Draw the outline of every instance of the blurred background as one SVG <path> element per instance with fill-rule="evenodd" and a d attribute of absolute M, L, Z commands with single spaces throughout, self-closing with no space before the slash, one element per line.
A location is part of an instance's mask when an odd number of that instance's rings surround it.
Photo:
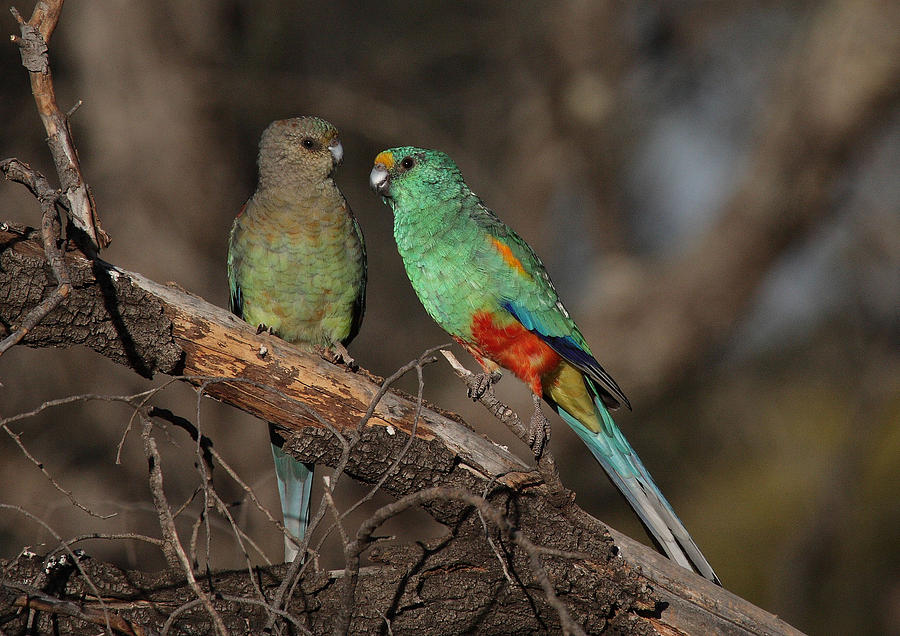
<path fill-rule="evenodd" d="M 96 2 L 67 4 L 50 46 L 59 107 L 84 103 L 71 119 L 75 140 L 106 231 L 114 239 L 103 259 L 161 282 L 172 281 L 220 306 L 226 307 L 225 251 L 231 220 L 254 188 L 257 136 L 271 120 L 299 114 L 319 114 L 340 128 L 346 156 L 336 178 L 363 226 L 369 253 L 368 309 L 362 332 L 349 349 L 361 365 L 382 376 L 447 338 L 427 317 L 409 287 L 391 236 L 391 212 L 366 188 L 373 157 L 384 148 L 406 144 L 442 148 L 457 160 L 470 186 L 538 251 L 596 355 L 635 405 L 616 419 L 729 589 L 811 633 L 900 633 L 900 108 L 900 3 L 863 0 L 756 2 L 383 2 L 361 9 L 353 2 Z M 11 426 L 61 485 L 97 513 L 118 513 L 104 522 L 75 509 L 5 435 L 0 437 L 0 501 L 23 506 L 64 537 L 90 531 L 158 533 L 139 436 L 132 430 L 116 465 L 116 447 L 130 420 L 126 407 L 92 402 L 59 407 Z M 19 346 L 0 358 L 0 415 L 5 417 L 75 393 L 127 394 L 157 386 L 87 350 L 32 350 Z M 195 421 L 273 512 L 279 509 L 264 423 L 175 385 L 153 401 Z M 0 156 L 23 159 L 57 182 L 16 47 L 0 45 Z M 581 507 L 620 530 L 646 542 L 639 524 L 576 437 L 558 423 L 551 447 Z M 529 451 L 465 398 L 465 388 L 441 363 L 425 370 L 425 398 L 453 411 L 524 458 Z M 197 483 L 190 442 L 180 429 L 160 434 L 168 494 L 174 505 L 189 498 Z M 216 484 L 270 560 L 280 560 L 281 537 L 220 471 Z M 0 556 L 56 545 L 49 533 L 19 514 L 0 513 Z M 93 541 L 83 548 L 131 568 L 162 568 L 165 562 L 154 548 L 135 542 Z M 0 183 L 0 219 L 39 226 L 39 207 L 20 184 Z M 242 567 L 244 562 L 224 522 L 215 521 L 212 567 Z M 441 530 L 422 515 L 399 520 L 384 531 L 420 538 Z M 497 387 L 501 397 L 525 414 L 531 406 L 526 389 L 509 376 Z M 1 0 L 0 32 L 18 33 L 7 0 Z M 322 556 L 322 567 L 343 567 L 333 537 Z M 339 494 L 345 507 L 364 491 L 348 483 Z M 196 506 L 184 513 L 179 528 L 188 536 Z M 414 375 L 399 384 L 414 392 Z"/>

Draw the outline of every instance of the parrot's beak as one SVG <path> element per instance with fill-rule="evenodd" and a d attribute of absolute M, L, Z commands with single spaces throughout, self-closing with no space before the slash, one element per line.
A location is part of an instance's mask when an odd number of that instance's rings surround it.
<path fill-rule="evenodd" d="M 370 187 L 377 193 L 387 197 L 389 193 L 391 182 L 389 173 L 385 166 L 377 162 L 370 173 Z"/>
<path fill-rule="evenodd" d="M 328 147 L 328 149 L 332 155 L 336 166 L 340 164 L 342 160 L 343 156 L 343 146 L 339 140 L 335 139 Z"/>

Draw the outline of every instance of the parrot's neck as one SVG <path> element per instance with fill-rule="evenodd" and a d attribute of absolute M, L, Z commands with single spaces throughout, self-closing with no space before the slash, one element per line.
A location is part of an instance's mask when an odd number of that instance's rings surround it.
<path fill-rule="evenodd" d="M 424 191 L 404 192 L 395 199 L 389 201 L 394 213 L 394 233 L 399 246 L 403 249 L 402 243 L 420 244 L 433 242 L 436 237 L 443 237 L 475 222 L 467 212 L 472 203 L 476 203 L 478 199 L 464 184 L 452 183 Z"/>
<path fill-rule="evenodd" d="M 313 184 L 295 179 L 284 178 L 267 182 L 261 180 L 253 197 L 254 204 L 251 210 L 254 214 L 264 216 L 274 221 L 285 215 L 292 217 L 296 215 L 298 209 L 317 210 L 321 221 L 325 221 L 330 210 L 337 217 L 345 216 L 347 212 L 338 206 L 321 204 L 342 199 L 336 184 L 329 178 Z M 299 220 L 293 217 L 293 223 Z"/>
<path fill-rule="evenodd" d="M 325 188 L 336 189 L 331 173 L 326 175 L 319 170 L 314 171 L 307 167 L 290 165 L 281 170 L 264 169 L 261 165 L 259 175 L 257 193 L 266 194 L 273 196 L 297 198 L 301 193 L 312 192 Z"/>
<path fill-rule="evenodd" d="M 417 203 L 404 207 L 394 204 L 394 235 L 402 257 L 426 253 L 431 246 L 444 241 L 444 237 L 460 225 L 460 217 L 462 213 L 459 202 L 451 200 L 424 204 Z"/>

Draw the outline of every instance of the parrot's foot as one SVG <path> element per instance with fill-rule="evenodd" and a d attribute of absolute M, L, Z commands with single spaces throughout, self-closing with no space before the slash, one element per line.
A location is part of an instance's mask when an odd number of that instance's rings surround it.
<path fill-rule="evenodd" d="M 544 414 L 541 407 L 541 396 L 533 395 L 534 407 L 534 411 L 530 420 L 528 443 L 531 448 L 536 459 L 540 458 L 542 453 L 550 439 L 551 433 L 551 427 L 550 423 Z"/>
<path fill-rule="evenodd" d="M 354 370 L 358 367 L 354 358 L 349 353 L 345 346 L 338 341 L 329 347 L 319 347 L 317 348 L 321 356 L 334 364 L 344 364 Z"/>
<path fill-rule="evenodd" d="M 272 327 L 271 327 L 261 323 L 257 325 L 256 331 L 257 335 L 262 334 L 260 333 L 266 332 L 270 335 L 276 335 Z"/>
<path fill-rule="evenodd" d="M 502 374 L 498 371 L 494 371 L 489 373 L 484 372 L 476 374 L 472 374 L 466 379 L 467 387 L 467 395 L 475 401 L 479 400 L 492 386 L 500 381 Z"/>

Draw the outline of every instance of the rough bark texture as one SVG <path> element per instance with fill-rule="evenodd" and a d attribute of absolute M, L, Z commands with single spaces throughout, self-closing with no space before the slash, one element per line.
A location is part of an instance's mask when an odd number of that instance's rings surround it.
<path fill-rule="evenodd" d="M 22 341 L 37 348 L 83 344 L 147 377 L 156 372 L 184 376 L 198 386 L 211 377 L 249 380 L 206 383 L 207 394 L 283 426 L 288 450 L 302 460 L 337 466 L 344 448 L 341 438 L 356 430 L 380 386 L 365 372 L 352 373 L 256 330 L 226 312 L 172 286 L 164 286 L 72 251 L 66 257 L 73 288 L 71 296 Z M 400 497 L 434 485 L 457 487 L 482 494 L 536 545 L 570 554 L 544 553 L 540 557 L 559 598 L 586 632 L 690 634 L 798 633 L 782 621 L 685 570 L 586 514 L 569 498 L 553 498 L 534 472 L 504 449 L 479 436 L 458 419 L 426 406 L 421 413 L 412 443 L 383 487 Z M 485 539 L 484 525 L 476 513 L 457 503 L 436 503 L 427 512 L 449 527 L 447 535 L 430 543 L 371 548 L 367 554 L 376 564 L 360 572 L 351 625 L 352 633 L 388 633 L 388 620 L 393 633 L 542 633 L 560 630 L 560 619 L 536 580 L 525 553 L 488 525 L 497 552 Z M 29 595 L 43 610 L 36 614 L 38 631 L 43 634 L 56 621 L 62 633 L 96 633 L 100 606 L 78 572 L 48 577 L 40 573 L 41 560 L 22 557 L 14 563 L 5 563 L 4 604 L 9 606 Z M 195 596 L 180 574 L 127 572 L 87 559 L 82 563 L 112 612 L 148 633 L 159 630 L 171 612 Z M 6 328 L 56 286 L 39 240 L 28 232 L 0 232 L 0 321 Z M 415 417 L 415 400 L 389 391 L 378 403 L 351 452 L 346 472 L 364 483 L 376 483 L 408 442 Z M 219 572 L 201 583 L 210 590 L 227 627 L 237 634 L 261 630 L 269 615 L 264 607 L 228 599 L 258 599 L 247 571 Z M 286 609 L 315 634 L 331 631 L 340 602 L 343 573 L 314 572 L 306 575 Z M 199 605 L 178 616 L 170 633 L 199 634 L 211 631 L 210 615 Z M 76 602 L 80 617 L 49 616 L 40 594 Z M 282 565 L 253 573 L 267 596 L 276 588 L 284 571 Z M 21 631 L 29 619 L 29 612 L 5 611 L 3 630 Z"/>
<path fill-rule="evenodd" d="M 509 584 L 489 547 L 477 518 L 462 523 L 450 537 L 428 544 L 384 549 L 374 556 L 378 563 L 361 571 L 351 632 L 363 634 L 386 633 L 386 617 L 394 633 L 452 634 L 456 633 L 519 634 L 559 632 L 559 622 L 554 610 L 547 605 L 540 586 L 524 578 Z M 644 616 L 657 614 L 649 588 L 637 577 L 621 571 L 603 587 L 586 586 L 609 567 L 601 562 L 570 568 L 564 560 L 548 559 L 547 567 L 560 596 L 590 634 L 608 629 L 614 633 L 654 634 L 653 625 Z M 165 573 L 126 572 L 107 564 L 88 559 L 80 563 L 102 592 L 107 608 L 136 625 L 159 629 L 172 611 L 193 599 L 193 594 L 182 578 Z M 343 571 L 306 575 L 287 609 L 316 633 L 330 633 L 342 591 Z M 214 604 L 232 633 L 259 633 L 268 618 L 264 607 L 224 600 L 228 597 L 256 598 L 248 572 L 224 572 L 201 582 L 221 595 Z M 199 605 L 178 618 L 173 634 L 207 634 L 212 632 L 209 617 Z M 72 568 L 53 578 L 51 585 L 64 588 L 68 599 L 94 596 Z M 41 558 L 21 559 L 8 574 L 9 580 L 22 581 L 51 578 L 41 574 Z M 285 572 L 285 565 L 257 571 L 257 578 L 264 592 L 271 596 Z M 59 620 L 60 633 L 97 633 L 98 626 L 71 617 Z M 7 633 L 18 633 L 25 621 L 26 613 L 3 626 Z M 528 572 L 528 567 L 519 554 L 508 566 L 512 572 Z M 20 595 L 6 587 L 2 604 L 12 606 Z M 84 612 L 103 611 L 95 599 L 79 604 Z M 587 548 L 602 546 L 603 542 L 586 537 L 581 541 Z M 46 613 L 38 623 L 42 633 L 49 628 L 50 618 Z"/>

